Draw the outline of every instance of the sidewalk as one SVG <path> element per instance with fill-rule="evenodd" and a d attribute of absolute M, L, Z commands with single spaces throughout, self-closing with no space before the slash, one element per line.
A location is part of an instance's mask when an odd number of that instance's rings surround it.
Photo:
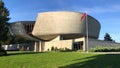
<path fill-rule="evenodd" d="M 104 54 L 120 54 L 120 52 L 97 52 L 95 53 Z"/>

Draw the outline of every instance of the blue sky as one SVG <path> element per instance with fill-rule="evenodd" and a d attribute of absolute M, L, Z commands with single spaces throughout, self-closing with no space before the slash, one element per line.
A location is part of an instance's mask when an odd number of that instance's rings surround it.
<path fill-rule="evenodd" d="M 120 22 L 120 0 L 114 0 L 116 1 L 112 0 L 3 0 L 5 4 L 5 6 L 9 9 L 10 13 L 11 20 L 9 21 L 11 22 L 18 21 L 31 20 L 33 20 L 31 21 L 36 20 L 37 16 L 38 13 L 48 11 L 73 11 L 82 12 L 87 11 L 89 15 L 93 16 L 95 18 L 99 21 L 101 25 L 101 29 L 99 39 L 103 39 L 106 32 L 110 34 L 113 40 L 118 41 L 116 42 L 120 42 L 120 32 L 119 28 Z"/>

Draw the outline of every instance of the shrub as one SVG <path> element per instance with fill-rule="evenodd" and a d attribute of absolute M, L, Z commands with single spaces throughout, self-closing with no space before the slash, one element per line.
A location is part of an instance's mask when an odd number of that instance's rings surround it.
<path fill-rule="evenodd" d="M 57 47 L 53 47 L 52 45 L 51 50 L 52 51 L 63 52 L 69 52 L 73 50 L 66 48 L 60 48 L 58 49 Z"/>
<path fill-rule="evenodd" d="M 59 48 L 58 51 L 63 52 L 66 50 L 63 48 Z"/>
<path fill-rule="evenodd" d="M 67 48 L 65 48 L 65 51 L 68 52 L 73 51 L 71 49 Z"/>
<path fill-rule="evenodd" d="M 24 47 L 23 45 L 20 49 L 20 51 L 25 51 L 24 48 Z"/>
<path fill-rule="evenodd" d="M 71 52 L 72 50 L 68 48 L 59 48 L 58 51 L 63 52 Z"/>
<path fill-rule="evenodd" d="M 48 48 L 47 51 L 50 51 Z"/>
<path fill-rule="evenodd" d="M 120 52 L 120 47 L 97 47 L 95 48 L 91 48 L 90 51 L 93 52 Z"/>
<path fill-rule="evenodd" d="M 51 50 L 52 51 L 56 50 L 55 49 L 52 45 Z"/>
<path fill-rule="evenodd" d="M 56 47 L 55 46 L 54 51 L 58 51 L 58 48 Z"/>

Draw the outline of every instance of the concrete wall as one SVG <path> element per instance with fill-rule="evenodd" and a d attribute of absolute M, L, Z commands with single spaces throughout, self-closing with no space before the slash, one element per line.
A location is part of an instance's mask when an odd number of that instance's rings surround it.
<path fill-rule="evenodd" d="M 58 49 L 63 48 L 73 49 L 72 48 L 72 40 L 66 40 L 62 41 L 55 41 L 49 42 L 45 42 L 44 47 L 44 51 L 47 51 L 48 49 L 51 50 L 51 47 L 57 47 Z"/>
<path fill-rule="evenodd" d="M 85 51 L 86 50 L 85 47 L 85 38 L 83 38 L 85 37 L 76 39 L 64 40 L 59 40 L 60 37 L 59 36 L 54 40 L 46 42 L 41 42 L 41 44 L 39 44 L 41 48 L 41 51 L 48 51 L 48 48 L 50 51 L 52 47 L 57 47 L 58 49 L 62 48 L 66 48 L 71 49 L 73 48 L 73 44 L 74 42 L 78 42 L 83 41 L 83 50 Z"/>
<path fill-rule="evenodd" d="M 39 46 L 36 48 L 39 48 L 38 52 L 39 51 L 45 52 L 43 51 L 48 51 L 48 48 L 50 52 L 52 47 L 57 47 L 58 49 L 61 48 L 65 48 L 72 49 L 73 47 L 73 43 L 76 42 L 81 42 L 82 40 L 83 44 L 83 51 L 87 51 L 86 38 L 84 37 L 75 39 L 65 40 L 59 40 L 60 36 L 57 37 L 57 38 L 51 41 L 45 42 L 39 42 Z M 118 43 L 106 41 L 94 39 L 89 38 L 88 41 L 88 48 L 90 51 L 90 48 L 101 47 L 108 47 L 106 46 L 111 47 L 120 47 L 120 43 Z M 36 49 L 35 48 L 35 50 L 36 50 Z"/>
<path fill-rule="evenodd" d="M 120 47 L 120 43 L 118 43 L 107 41 L 100 40 L 94 39 L 90 39 L 89 37 L 89 43 L 88 41 L 89 46 L 89 50 L 90 48 L 101 47 L 108 47 L 106 46 L 111 47 Z"/>

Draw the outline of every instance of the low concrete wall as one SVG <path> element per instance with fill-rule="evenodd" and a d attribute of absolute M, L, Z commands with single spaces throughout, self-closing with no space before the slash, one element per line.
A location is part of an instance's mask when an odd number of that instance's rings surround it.
<path fill-rule="evenodd" d="M 120 43 L 113 42 L 100 40 L 93 39 L 89 39 L 89 43 L 88 41 L 89 46 L 88 44 L 89 50 L 91 48 L 100 47 L 98 46 L 103 47 L 108 47 L 106 46 L 113 47 L 120 47 Z"/>

